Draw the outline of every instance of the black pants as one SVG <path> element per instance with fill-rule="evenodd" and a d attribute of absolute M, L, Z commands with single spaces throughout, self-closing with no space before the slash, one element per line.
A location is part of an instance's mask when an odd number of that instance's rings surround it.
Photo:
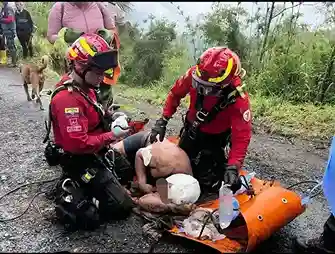
<path fill-rule="evenodd" d="M 220 177 L 221 179 L 225 169 L 225 165 L 227 162 L 227 157 L 224 150 L 230 143 L 230 130 L 226 132 L 218 134 L 211 134 L 203 133 L 199 131 L 196 136 L 196 137 L 193 141 L 188 134 L 190 127 L 190 123 L 186 122 L 184 129 L 181 134 L 179 145 L 187 154 L 191 162 L 192 169 L 194 176 L 199 182 L 202 188 L 210 188 Z"/>
<path fill-rule="evenodd" d="M 99 200 L 99 211 L 103 219 L 107 220 L 112 219 L 122 219 L 127 217 L 134 205 L 131 199 L 120 184 L 115 175 L 109 170 L 107 166 L 103 166 L 99 160 L 98 161 L 94 155 L 75 155 L 65 154 L 61 160 L 61 166 L 62 166 L 64 175 L 76 181 L 79 185 L 85 189 L 86 194 Z M 88 168 L 96 170 L 95 176 L 87 183 L 82 180 L 82 176 L 86 173 Z"/>
<path fill-rule="evenodd" d="M 0 34 L 0 49 L 1 51 L 6 50 L 5 38 L 3 34 Z"/>
<path fill-rule="evenodd" d="M 335 235 L 335 219 L 333 215 L 331 214 L 324 225 L 323 237 L 324 243 L 326 249 L 334 250 L 335 252 L 335 241 L 334 243 Z"/>
<path fill-rule="evenodd" d="M 23 31 L 17 31 L 17 35 L 23 50 L 23 56 L 25 59 L 28 55 L 28 51 L 31 58 L 33 55 L 32 38 L 32 33 L 28 33 Z"/>

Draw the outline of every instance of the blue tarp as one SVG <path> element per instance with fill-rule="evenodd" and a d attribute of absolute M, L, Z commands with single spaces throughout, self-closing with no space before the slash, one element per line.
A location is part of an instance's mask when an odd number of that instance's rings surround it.
<path fill-rule="evenodd" d="M 335 135 L 332 140 L 331 149 L 330 147 L 329 157 L 328 161 L 323 180 L 323 188 L 324 194 L 326 198 L 331 209 L 332 214 L 335 215 Z"/>

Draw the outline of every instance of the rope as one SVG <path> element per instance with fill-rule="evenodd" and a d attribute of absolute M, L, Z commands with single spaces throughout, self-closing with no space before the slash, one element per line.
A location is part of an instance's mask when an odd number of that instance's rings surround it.
<path fill-rule="evenodd" d="M 45 180 L 37 181 L 29 183 L 23 184 L 9 191 L 1 196 L 0 195 L 0 200 L 12 193 L 24 187 L 35 184 L 43 184 L 59 180 L 59 177 L 51 179 L 47 180 Z M 32 204 L 36 197 L 42 194 L 46 193 L 46 191 L 41 191 L 39 192 L 34 194 L 33 198 L 30 201 L 28 205 L 22 213 L 18 215 L 11 218 L 0 218 L 0 222 L 5 222 L 12 221 L 21 217 L 26 213 Z"/>

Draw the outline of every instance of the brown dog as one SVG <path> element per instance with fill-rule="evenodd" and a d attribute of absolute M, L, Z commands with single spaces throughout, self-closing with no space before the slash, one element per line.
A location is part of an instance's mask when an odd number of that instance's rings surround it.
<path fill-rule="evenodd" d="M 45 80 L 44 70 L 48 67 L 49 58 L 47 55 L 43 55 L 41 59 L 42 64 L 39 66 L 36 64 L 31 63 L 27 64 L 23 64 L 20 69 L 21 74 L 22 76 L 24 89 L 27 96 L 27 100 L 30 101 L 36 97 L 36 101 L 40 106 L 40 110 L 44 110 L 41 99 L 40 94 L 43 89 Z M 30 98 L 30 96 L 28 90 L 28 84 L 31 84 L 32 88 L 32 93 Z M 38 88 L 38 93 L 37 91 Z"/>

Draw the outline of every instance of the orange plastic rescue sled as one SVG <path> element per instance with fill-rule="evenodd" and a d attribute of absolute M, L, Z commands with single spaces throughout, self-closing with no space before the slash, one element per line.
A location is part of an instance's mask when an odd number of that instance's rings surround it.
<path fill-rule="evenodd" d="M 292 191 L 288 190 L 283 187 L 277 181 L 264 181 L 254 177 L 251 182 L 255 195 L 252 197 L 246 194 L 240 194 L 234 197 L 239 201 L 240 207 L 240 216 L 234 220 L 239 220 L 238 225 L 231 224 L 225 231 L 226 238 L 214 242 L 210 240 L 203 240 L 188 236 L 179 231 L 178 227 L 175 226 L 169 231 L 174 235 L 186 238 L 191 240 L 196 241 L 211 247 L 222 253 L 250 252 L 259 244 L 271 236 L 275 232 L 304 212 L 305 206 L 301 205 L 301 199 L 299 195 Z M 215 209 L 219 207 L 219 199 L 198 206 L 201 207 Z M 178 138 L 174 137 L 167 138 L 174 143 L 178 143 Z M 241 170 L 240 174 L 244 175 L 248 172 Z"/>

